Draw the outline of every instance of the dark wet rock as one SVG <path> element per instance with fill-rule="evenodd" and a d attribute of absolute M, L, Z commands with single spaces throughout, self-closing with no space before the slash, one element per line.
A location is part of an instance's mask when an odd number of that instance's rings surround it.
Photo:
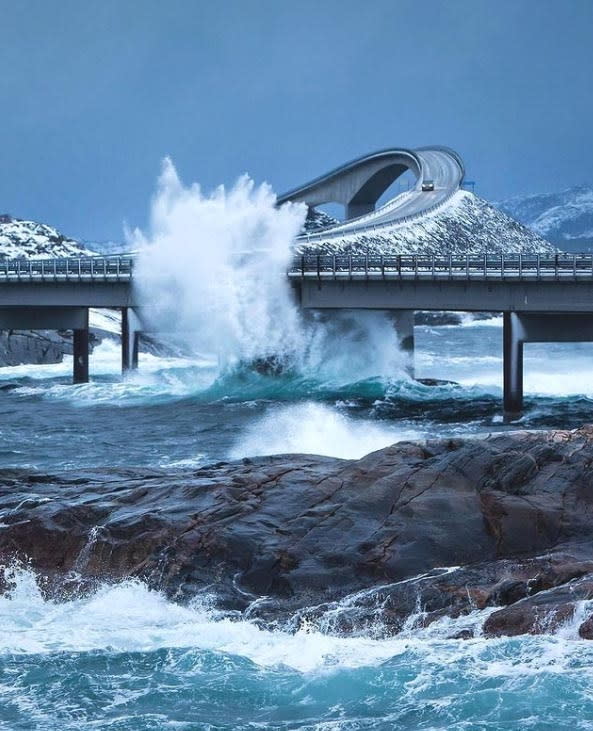
<path fill-rule="evenodd" d="M 441 386 L 460 385 L 453 381 L 440 379 L 430 378 L 418 378 L 414 381 L 423 385 L 431 387 Z"/>
<path fill-rule="evenodd" d="M 53 331 L 29 331 L 9 330 L 0 332 L 0 366 L 13 366 L 25 363 L 34 364 L 45 364 L 58 363 L 62 361 L 64 354 L 72 354 L 72 334 L 60 333 Z"/>
<path fill-rule="evenodd" d="M 450 639 L 460 639 L 464 640 L 471 639 L 475 636 L 473 631 L 472 631 L 468 629 L 463 629 L 465 630 L 461 630 L 450 637 Z"/>
<path fill-rule="evenodd" d="M 289 623 L 313 621 L 328 631 L 394 633 L 412 621 L 423 627 L 445 616 L 458 617 L 475 610 L 497 607 L 484 625 L 488 635 L 546 631 L 571 618 L 576 602 L 593 597 L 593 427 L 573 431 L 505 433 L 482 439 L 450 439 L 400 443 L 353 461 L 303 455 L 281 455 L 212 465 L 198 470 L 118 469 L 43 474 L 22 470 L 0 470 L 0 558 L 4 564 L 18 557 L 47 577 L 52 592 L 77 580 L 92 581 L 137 576 L 180 600 L 205 591 L 216 595 L 219 607 L 246 611 L 259 621 Z"/>
<path fill-rule="evenodd" d="M 581 638 L 590 640 L 593 639 L 593 615 L 591 615 L 579 626 L 578 633 Z"/>
<path fill-rule="evenodd" d="M 536 593 L 490 615 L 484 624 L 484 632 L 486 636 L 515 635 L 528 633 L 533 634 L 549 633 L 554 631 L 574 617 L 577 602 L 593 598 L 593 573 L 578 580 Z"/>
<path fill-rule="evenodd" d="M 284 358 L 277 356 L 269 356 L 255 359 L 250 362 L 249 367 L 256 372 L 262 375 L 271 376 L 279 376 L 286 372 L 287 368 L 287 363 Z"/>

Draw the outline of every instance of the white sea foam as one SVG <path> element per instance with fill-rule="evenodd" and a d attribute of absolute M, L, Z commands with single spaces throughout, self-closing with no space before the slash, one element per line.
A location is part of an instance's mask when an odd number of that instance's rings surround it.
<path fill-rule="evenodd" d="M 303 673 L 342 668 L 374 667 L 403 655 L 419 660 L 424 668 L 449 668 L 453 676 L 461 671 L 472 678 L 522 678 L 532 675 L 566 673 L 577 663 L 592 664 L 593 647 L 588 643 L 574 639 L 572 629 L 561 628 L 557 634 L 537 637 L 486 639 L 480 636 L 466 641 L 448 639 L 462 628 L 478 630 L 491 610 L 476 611 L 466 617 L 446 618 L 425 628 L 406 631 L 394 638 L 377 640 L 369 637 L 345 637 L 323 634 L 313 625 L 305 625 L 295 633 L 265 630 L 246 620 L 225 618 L 210 609 L 206 600 L 184 606 L 174 603 L 137 581 L 127 581 L 101 588 L 89 597 L 59 602 L 44 599 L 30 570 L 12 569 L 8 573 L 14 588 L 0 598 L 0 656 L 31 655 L 64 652 L 108 651 L 112 653 L 149 652 L 163 648 L 175 648 L 222 653 L 246 658 L 263 667 L 286 667 Z M 412 682 L 409 694 L 414 695 L 423 676 L 421 672 Z"/>
<path fill-rule="evenodd" d="M 248 426 L 245 432 L 231 450 L 229 455 L 231 459 L 268 454 L 302 453 L 324 455 L 347 459 L 356 459 L 401 440 L 421 438 L 422 432 L 403 429 L 395 425 L 353 419 L 335 408 L 316 403 L 297 404 L 273 407 L 261 418 Z"/>
<path fill-rule="evenodd" d="M 65 355 L 62 362 L 54 364 L 25 364 L 0 368 L 0 380 L 13 380 L 23 378 L 38 380 L 65 377 L 71 378 L 72 372 L 72 356 Z M 106 338 L 97 346 L 93 350 L 89 357 L 91 376 L 119 376 L 121 372 L 121 349 L 119 344 L 114 340 Z M 197 365 L 211 366 L 215 365 L 215 361 L 206 357 L 197 356 L 192 358 L 158 356 L 150 353 L 142 353 L 142 375 L 149 374 L 169 369 L 189 367 Z"/>
<path fill-rule="evenodd" d="M 502 354 L 502 334 L 499 327 L 500 318 L 487 321 L 475 320 L 470 322 L 444 328 L 418 327 L 416 334 L 417 351 L 416 358 L 416 372 L 425 376 L 449 379 L 466 387 L 478 387 L 485 393 L 500 395 L 503 369 Z M 578 395 L 593 396 L 593 388 L 590 377 L 593 360 L 593 343 L 527 343 L 524 348 L 524 388 L 526 396 L 573 396 Z"/>
<path fill-rule="evenodd" d="M 291 246 L 304 221 L 306 207 L 301 204 L 276 205 L 276 198 L 268 185 L 257 186 L 245 175 L 228 191 L 222 186 L 206 196 L 197 184 L 187 187 L 181 182 L 171 161 L 167 159 L 164 163 L 151 211 L 150 229 L 146 234 L 136 230 L 131 237 L 133 246 L 140 250 L 136 271 L 137 286 L 149 317 L 158 330 L 180 334 L 188 345 L 216 354 L 226 363 L 282 355 L 299 349 L 300 324 L 298 311 L 293 302 L 285 274 L 291 257 Z"/>
<path fill-rule="evenodd" d="M 127 581 L 114 586 L 103 587 L 90 597 L 59 603 L 43 599 L 32 571 L 17 570 L 13 572 L 14 590 L 0 598 L 0 655 L 107 650 L 114 652 L 150 651 L 162 648 L 191 648 L 231 654 L 245 657 L 262 666 L 285 665 L 301 671 L 309 671 L 325 666 L 355 667 L 375 664 L 406 650 L 408 643 L 397 640 L 378 642 L 371 639 L 331 637 L 312 630 L 303 630 L 293 634 L 262 630 L 250 622 L 219 618 L 198 602 L 186 607 L 168 601 L 160 593 L 150 590 L 141 582 Z"/>
<path fill-rule="evenodd" d="M 291 261 L 294 241 L 303 223 L 306 207 L 301 204 L 276 205 L 276 198 L 268 185 L 257 186 L 245 175 L 229 190 L 220 187 L 208 196 L 197 185 L 183 186 L 170 160 L 165 160 L 151 211 L 151 224 L 146 234 L 136 230 L 131 236 L 131 244 L 140 250 L 135 279 L 145 310 L 157 331 L 173 332 L 190 348 L 214 354 L 223 369 L 238 363 L 273 358 L 286 362 L 303 373 L 327 376 L 343 382 L 352 382 L 375 376 L 393 376 L 403 373 L 405 364 L 399 351 L 398 337 L 389 318 L 383 313 L 344 312 L 327 318 L 320 315 L 302 316 L 285 273 Z"/>
<path fill-rule="evenodd" d="M 60 364 L 36 365 L 32 364 L 0 368 L 0 382 L 26 378 L 38 383 L 28 383 L 20 386 L 15 392 L 19 397 L 38 396 L 49 399 L 70 401 L 80 406 L 95 404 L 99 402 L 119 404 L 139 403 L 161 399 L 183 398 L 204 388 L 211 383 L 217 372 L 217 360 L 199 356 L 188 358 L 159 356 L 148 353 L 142 353 L 142 370 L 130 373 L 126 380 L 121 380 L 121 353 L 119 344 L 107 338 L 94 349 L 90 357 L 91 382 L 73 385 L 69 382 L 72 370 L 72 356 L 66 356 Z M 47 379 L 66 379 L 66 383 L 47 383 Z M 104 380 L 91 380 L 98 377 Z M 113 377 L 113 381 L 106 380 Z"/>

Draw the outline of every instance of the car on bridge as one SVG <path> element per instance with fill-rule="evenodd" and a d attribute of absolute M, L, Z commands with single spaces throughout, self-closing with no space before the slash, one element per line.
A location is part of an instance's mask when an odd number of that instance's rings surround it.
<path fill-rule="evenodd" d="M 434 182 L 433 180 L 424 180 L 420 189 L 424 192 L 434 191 L 435 187 Z"/>

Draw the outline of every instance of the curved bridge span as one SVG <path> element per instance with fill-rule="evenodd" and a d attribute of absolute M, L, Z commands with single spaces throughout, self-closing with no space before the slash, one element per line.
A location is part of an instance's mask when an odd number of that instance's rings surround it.
<path fill-rule="evenodd" d="M 320 237 L 326 238 L 347 232 L 360 231 L 380 225 L 400 222 L 420 217 L 447 201 L 459 188 L 463 181 L 465 170 L 461 157 L 453 150 L 439 145 L 415 149 L 390 148 L 360 157 L 287 193 L 278 197 L 278 203 L 293 202 L 304 202 L 311 208 L 328 203 L 338 203 L 345 207 L 345 222 L 325 229 L 320 233 L 307 235 L 308 241 Z M 376 210 L 377 202 L 390 185 L 408 170 L 416 176 L 416 182 L 413 188 L 396 196 L 383 206 Z"/>
<path fill-rule="evenodd" d="M 475 256 L 398 256 L 301 255 L 292 262 L 286 276 L 302 309 L 372 309 L 390 311 L 403 348 L 410 356 L 410 372 L 413 368 L 414 310 L 501 311 L 504 316 L 503 338 L 504 412 L 521 412 L 523 395 L 523 344 L 527 342 L 570 341 L 593 341 L 593 259 L 591 255 L 534 254 L 483 255 Z M 134 257 L 118 256 L 0 262 L 0 329 L 69 329 L 73 330 L 74 382 L 85 382 L 89 376 L 89 308 L 120 308 L 122 317 L 122 370 L 137 367 L 139 335 L 147 330 L 150 306 L 139 301 L 134 283 Z M 461 157 L 449 148 L 435 146 L 415 149 L 386 149 L 357 159 L 278 198 L 279 205 L 288 201 L 305 202 L 310 208 L 330 202 L 344 204 L 347 219 L 317 233 L 300 236 L 300 242 L 327 238 L 420 218 L 443 204 L 458 191 L 465 173 Z M 416 177 L 415 185 L 376 210 L 377 202 L 390 185 L 409 169 Z"/>

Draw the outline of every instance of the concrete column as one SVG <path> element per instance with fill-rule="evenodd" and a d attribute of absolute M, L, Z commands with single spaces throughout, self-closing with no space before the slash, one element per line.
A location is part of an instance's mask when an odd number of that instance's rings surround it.
<path fill-rule="evenodd" d="M 406 356 L 406 370 L 411 378 L 415 378 L 414 355 L 414 310 L 398 310 L 390 312 L 396 331 L 398 335 L 400 348 Z"/>
<path fill-rule="evenodd" d="M 138 321 L 130 307 L 123 307 L 121 310 L 122 319 L 121 332 L 122 358 L 122 373 L 124 374 L 130 370 L 134 370 L 138 368 L 139 332 L 136 326 Z"/>
<path fill-rule="evenodd" d="M 73 330 L 73 383 L 87 383 L 89 380 L 89 340 L 88 317 L 88 308 L 85 312 L 86 327 L 82 328 L 77 328 Z"/>
<path fill-rule="evenodd" d="M 521 414 L 523 407 L 523 350 L 522 327 L 519 315 L 514 312 L 503 312 L 503 405 L 505 417 L 512 418 Z"/>

